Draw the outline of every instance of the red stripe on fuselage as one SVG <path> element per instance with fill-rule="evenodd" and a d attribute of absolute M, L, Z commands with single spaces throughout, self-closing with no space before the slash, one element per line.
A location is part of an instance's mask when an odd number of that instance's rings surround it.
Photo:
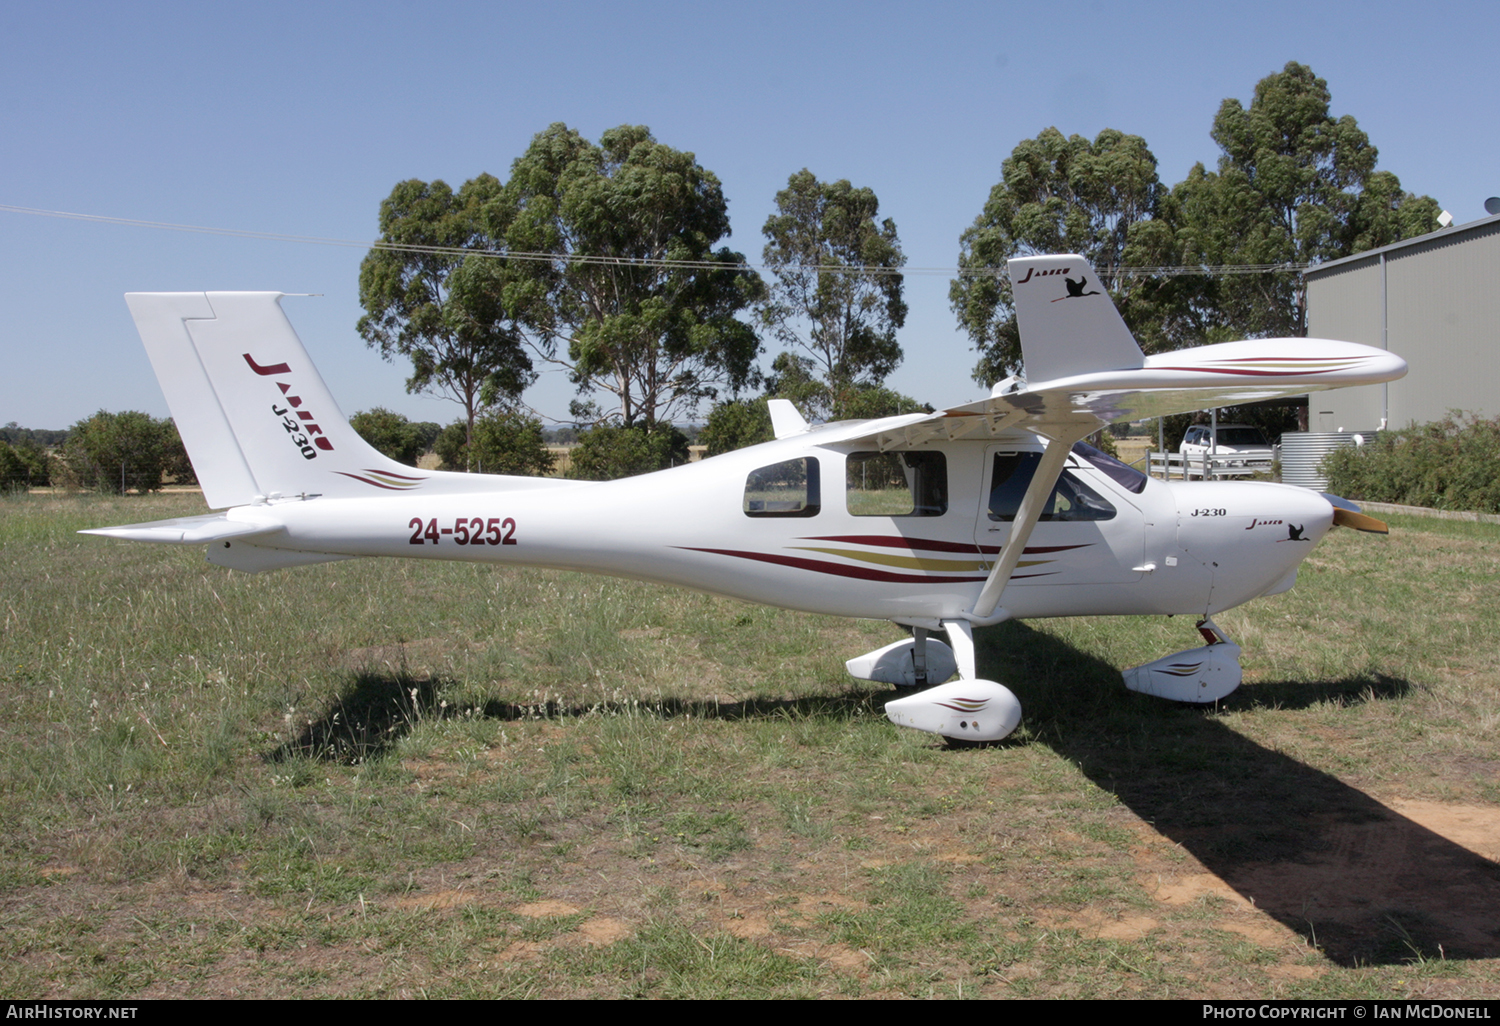
<path fill-rule="evenodd" d="M 902 574 L 856 566 L 850 566 L 819 560 L 776 554 L 745 551 L 690 547 L 677 547 L 687 550 L 723 555 L 786 566 L 826 574 L 881 582 L 921 584 L 940 583 L 982 583 L 988 578 L 983 574 L 963 576 L 949 575 L 920 575 Z M 1052 572 L 1036 574 L 1012 574 L 1012 580 L 1051 575 Z"/>
<path fill-rule="evenodd" d="M 924 539 L 867 535 L 849 536 L 818 536 L 806 537 L 798 540 L 814 540 L 883 547 L 961 553 L 998 554 L 1002 547 Z M 1025 547 L 1024 554 L 1041 554 L 1064 551 L 1084 547 L 1091 543 L 1070 545 Z"/>

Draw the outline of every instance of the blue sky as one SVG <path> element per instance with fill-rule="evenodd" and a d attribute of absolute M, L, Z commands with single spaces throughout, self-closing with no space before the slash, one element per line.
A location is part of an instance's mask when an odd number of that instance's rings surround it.
<path fill-rule="evenodd" d="M 343 240 L 374 238 L 379 204 L 398 180 L 441 178 L 456 186 L 481 171 L 503 177 L 535 133 L 560 120 L 592 138 L 620 123 L 647 124 L 661 142 L 691 152 L 723 182 L 735 234 L 727 242 L 757 263 L 775 194 L 797 169 L 875 189 L 913 268 L 949 268 L 1012 147 L 1049 126 L 1091 137 L 1107 126 L 1145 137 L 1168 185 L 1219 155 L 1207 133 L 1223 98 L 1250 99 L 1256 81 L 1296 59 L 1329 82 L 1335 115 L 1353 114 L 1407 190 L 1432 195 L 1462 223 L 1482 216 L 1485 197 L 1500 194 L 1500 142 L 1488 122 L 1500 85 L 1494 54 L 1500 11 L 1494 4 L 1191 3 L 660 3 L 12 3 L 0 9 L 0 204 Z M 385 363 L 357 337 L 359 249 L 196 235 L 0 212 L 0 423 L 63 428 L 99 409 L 168 412 L 121 297 L 127 291 L 248 289 L 323 294 L 284 304 L 346 414 L 381 404 L 421 420 L 455 420 L 455 404 L 404 393 L 405 368 Z M 968 373 L 974 358 L 948 307 L 946 274 L 908 275 L 904 365 L 888 383 L 924 401 L 948 406 L 979 394 Z M 526 397 L 541 412 L 564 419 L 572 389 L 552 373 Z"/>

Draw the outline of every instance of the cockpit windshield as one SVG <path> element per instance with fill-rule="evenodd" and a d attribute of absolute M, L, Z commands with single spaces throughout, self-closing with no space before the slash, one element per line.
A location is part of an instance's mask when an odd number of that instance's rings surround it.
<path fill-rule="evenodd" d="M 1071 452 L 1076 456 L 1086 461 L 1132 493 L 1139 494 L 1143 491 L 1149 478 L 1141 471 L 1083 442 L 1073 444 Z"/>

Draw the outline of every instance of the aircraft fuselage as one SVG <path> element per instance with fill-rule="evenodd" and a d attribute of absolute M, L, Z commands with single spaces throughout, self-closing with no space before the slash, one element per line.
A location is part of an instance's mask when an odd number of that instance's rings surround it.
<path fill-rule="evenodd" d="M 1041 448 L 1038 441 L 936 442 L 878 454 L 845 444 L 817 445 L 815 431 L 670 470 L 611 482 L 536 482 L 522 489 L 496 478 L 497 490 L 482 490 L 484 478 L 465 477 L 473 492 L 423 495 L 424 481 L 464 476 L 413 471 L 408 490 L 362 498 L 278 499 L 229 511 L 230 521 L 276 527 L 253 538 L 252 549 L 347 556 L 446 559 L 577 570 L 666 583 L 750 601 L 834 615 L 924 623 L 961 616 L 971 607 L 1011 530 L 1004 517 L 1002 473 Z M 1296 567 L 1332 524 L 1333 508 L 1319 495 L 1296 487 L 1250 482 L 1171 483 L 1135 477 L 1122 482 L 1081 456 L 1071 456 L 1063 478 L 1074 490 L 1033 531 L 1002 603 L 1010 617 L 1043 617 L 1106 614 L 1210 614 L 1289 586 Z M 908 462 L 929 470 L 940 462 L 943 482 L 908 500 L 902 487 L 874 489 L 859 477 Z M 788 467 L 802 482 L 801 502 L 762 498 L 760 471 Z M 231 540 L 210 547 L 211 561 L 241 568 L 247 543 Z M 879 512 L 891 502 L 912 504 L 910 512 Z"/>

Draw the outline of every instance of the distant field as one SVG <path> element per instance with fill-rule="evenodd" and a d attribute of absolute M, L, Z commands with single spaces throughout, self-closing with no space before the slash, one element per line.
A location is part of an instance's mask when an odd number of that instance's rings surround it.
<path fill-rule="evenodd" d="M 0 993 L 7 998 L 223 996 L 642 997 L 1500 997 L 1500 525 L 1393 516 L 1388 539 L 1335 530 L 1306 563 L 1296 589 L 1218 618 L 1243 649 L 1247 683 L 1216 710 L 1175 706 L 1125 692 L 1117 670 L 1197 643 L 1189 619 L 1085 619 L 1007 624 L 979 632 L 981 670 L 1017 691 L 1027 716 L 1018 735 L 994 747 L 957 750 L 883 720 L 884 688 L 849 680 L 841 661 L 899 636 L 890 625 L 813 617 L 602 577 L 423 562 L 355 561 L 250 577 L 206 565 L 201 551 L 81 538 L 79 528 L 203 512 L 199 495 L 123 498 L 40 496 L 0 499 Z"/>

